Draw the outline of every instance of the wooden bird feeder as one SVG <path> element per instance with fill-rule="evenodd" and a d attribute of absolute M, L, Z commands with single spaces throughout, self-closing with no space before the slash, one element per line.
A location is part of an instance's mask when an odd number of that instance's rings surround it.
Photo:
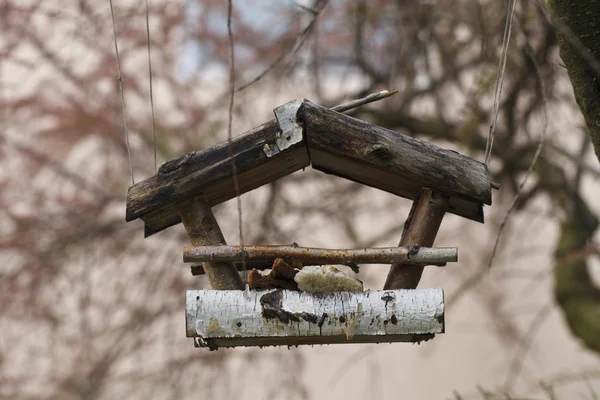
<path fill-rule="evenodd" d="M 275 119 L 249 131 L 232 141 L 231 146 L 236 168 L 239 192 L 236 194 L 229 144 L 225 143 L 200 152 L 192 152 L 162 165 L 156 175 L 131 187 L 127 197 L 126 221 L 142 218 L 146 237 L 182 222 L 193 246 L 184 250 L 184 261 L 195 263 L 191 268 L 194 275 L 206 273 L 213 290 L 189 290 L 186 297 L 187 336 L 194 338 L 196 346 L 214 349 L 221 347 L 349 343 L 418 342 L 444 332 L 444 302 L 442 289 L 416 289 L 424 267 L 457 261 L 457 248 L 431 248 L 446 211 L 483 224 L 483 204 L 490 205 L 492 187 L 486 165 L 453 151 L 347 116 L 341 112 L 355 105 L 351 103 L 330 109 L 299 98 L 274 109 Z M 317 249 L 297 246 L 227 246 L 211 207 L 262 186 L 308 166 L 412 200 L 412 205 L 398 248 L 356 249 Z M 311 292 L 300 291 L 294 277 L 298 268 L 308 265 L 341 264 L 354 268 L 361 263 L 392 264 L 383 290 Z M 242 262 L 251 270 L 249 287 L 241 276 Z M 258 269 L 271 269 L 270 276 L 260 275 Z"/>

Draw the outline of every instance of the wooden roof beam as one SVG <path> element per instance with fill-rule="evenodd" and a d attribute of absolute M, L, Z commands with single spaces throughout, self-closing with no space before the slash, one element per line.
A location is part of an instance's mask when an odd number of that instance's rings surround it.
<path fill-rule="evenodd" d="M 309 101 L 304 101 L 302 114 L 304 119 L 306 141 L 309 151 L 312 167 L 321 171 L 345 178 L 413 200 L 417 197 L 424 186 L 452 197 L 447 211 L 476 221 L 483 222 L 482 204 L 491 204 L 491 185 L 487 168 L 484 164 L 454 151 L 445 149 L 427 142 L 333 111 Z"/>
<path fill-rule="evenodd" d="M 447 211 L 483 223 L 483 204 L 491 204 L 491 185 L 486 165 L 453 151 L 362 121 L 302 99 L 298 99 L 274 109 L 279 121 L 272 120 L 243 134 L 231 142 L 238 175 L 240 195 L 311 165 L 316 169 L 342 177 L 410 199 L 416 199 L 422 187 L 428 187 L 451 197 Z M 232 168 L 227 142 L 201 152 L 192 152 L 162 165 L 156 175 L 131 187 L 127 197 L 126 221 L 142 218 L 146 223 L 146 237 L 181 221 L 178 209 L 187 199 L 201 194 L 207 198 L 211 207 L 236 196 L 233 181 Z"/>
<path fill-rule="evenodd" d="M 131 187 L 127 196 L 126 221 L 142 218 L 146 224 L 146 237 L 181 221 L 178 209 L 185 200 L 201 194 L 208 199 L 211 207 L 236 197 L 233 181 L 232 165 L 229 155 L 228 143 L 226 142 L 200 152 L 192 152 L 162 165 L 154 176 Z M 300 131 L 300 139 L 280 151 L 276 145 L 281 139 L 281 132 L 278 121 L 274 119 L 245 133 L 232 141 L 231 145 L 238 175 L 240 194 L 245 193 L 290 174 L 309 165 L 308 152 Z M 295 106 L 291 102 L 279 108 L 289 109 L 288 104 Z M 301 101 L 296 106 L 296 111 L 300 107 Z"/>

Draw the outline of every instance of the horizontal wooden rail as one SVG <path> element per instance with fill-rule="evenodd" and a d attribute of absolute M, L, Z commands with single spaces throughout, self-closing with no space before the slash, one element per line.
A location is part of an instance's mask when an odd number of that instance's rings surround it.
<path fill-rule="evenodd" d="M 432 338 L 435 334 L 444 333 L 444 299 L 442 289 L 430 289 L 352 292 L 340 292 L 313 294 L 288 290 L 244 291 L 193 290 L 186 293 L 186 336 L 195 338 L 196 345 L 214 350 L 220 347 L 284 345 L 288 346 L 343 343 L 417 342 Z"/>
<path fill-rule="evenodd" d="M 184 250 L 184 262 L 205 262 L 210 261 L 215 262 L 238 261 L 244 258 L 248 261 L 263 260 L 273 260 L 279 258 L 313 264 L 363 264 L 367 263 L 384 264 L 398 263 L 411 264 L 435 264 L 449 262 L 456 262 L 458 258 L 458 248 L 421 248 L 417 246 L 407 247 L 396 247 L 357 249 L 333 249 L 313 248 L 284 245 L 280 246 L 210 246 L 187 247 Z"/>

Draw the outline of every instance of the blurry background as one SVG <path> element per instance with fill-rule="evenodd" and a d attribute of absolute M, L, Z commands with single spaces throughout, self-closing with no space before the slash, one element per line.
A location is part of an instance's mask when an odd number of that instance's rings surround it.
<path fill-rule="evenodd" d="M 597 222 L 600 166 L 592 151 L 570 81 L 559 57 L 556 36 L 543 2 L 524 0 L 517 4 L 491 168 L 492 179 L 502 184 L 491 207 L 485 208 L 485 226 L 447 214 L 435 245 L 460 247 L 460 261 L 445 268 L 428 267 L 419 287 L 444 287 L 447 298 L 446 334 L 420 345 L 396 344 L 224 350 L 212 352 L 194 348 L 184 329 L 184 290 L 207 287 L 204 277 L 193 277 L 181 260 L 187 238 L 181 224 L 144 240 L 141 220 L 125 224 L 125 196 L 131 181 L 125 142 L 109 1 L 0 0 L 0 397 L 8 399 L 167 399 L 474 398 L 594 399 L 600 397 L 600 308 Z M 358 118 L 447 147 L 483 161 L 508 2 L 488 0 L 394 1 L 333 0 L 328 2 L 234 2 L 235 78 L 234 137 L 274 117 L 271 109 L 300 96 L 329 107 L 382 89 L 399 90 L 396 96 L 351 112 Z M 158 163 L 220 143 L 227 139 L 228 75 L 227 3 L 220 1 L 148 1 Z M 242 196 L 245 243 L 334 247 L 397 246 L 410 201 L 308 169 Z M 145 2 L 113 0 L 135 182 L 151 177 L 154 170 Z M 488 270 L 489 258 L 502 222 L 544 133 L 544 149 L 504 230 L 492 269 Z M 239 243 L 237 204 L 233 200 L 214 209 L 229 244 Z M 363 266 L 360 276 L 367 288 L 381 288 L 388 269 L 382 266 Z"/>

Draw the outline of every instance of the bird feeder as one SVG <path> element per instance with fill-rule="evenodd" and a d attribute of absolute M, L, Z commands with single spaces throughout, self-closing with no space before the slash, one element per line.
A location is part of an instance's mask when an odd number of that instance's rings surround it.
<path fill-rule="evenodd" d="M 143 219 L 146 237 L 182 222 L 193 246 L 184 249 L 184 261 L 193 263 L 192 274 L 207 274 L 212 290 L 188 290 L 186 297 L 186 318 L 187 336 L 194 339 L 196 346 L 214 349 L 221 347 L 350 343 L 419 342 L 444 332 L 444 300 L 442 288 L 416 289 L 424 267 L 457 261 L 457 248 L 431 248 L 445 213 L 451 213 L 480 223 L 484 222 L 483 205 L 490 205 L 492 184 L 485 164 L 458 153 L 343 114 L 344 106 L 329 109 L 304 99 L 297 99 L 274 109 L 276 118 L 243 134 L 234 140 L 200 152 L 192 152 L 162 165 L 156 175 L 131 187 L 127 196 L 126 220 Z M 341 177 L 412 200 L 413 204 L 398 247 L 367 249 L 323 249 L 302 247 L 295 244 L 287 246 L 228 246 L 210 208 L 309 166 L 323 172 Z M 341 291 L 334 285 L 328 289 L 305 291 L 296 282 L 309 266 L 334 263 L 354 267 L 361 263 L 392 264 L 383 290 L 348 290 L 337 270 L 331 269 L 332 280 L 341 279 Z M 245 283 L 239 272 L 245 266 L 254 268 L 250 274 L 251 285 Z M 231 155 L 235 163 L 238 184 L 236 193 Z M 271 268 L 271 275 L 265 276 L 256 271 Z"/>

